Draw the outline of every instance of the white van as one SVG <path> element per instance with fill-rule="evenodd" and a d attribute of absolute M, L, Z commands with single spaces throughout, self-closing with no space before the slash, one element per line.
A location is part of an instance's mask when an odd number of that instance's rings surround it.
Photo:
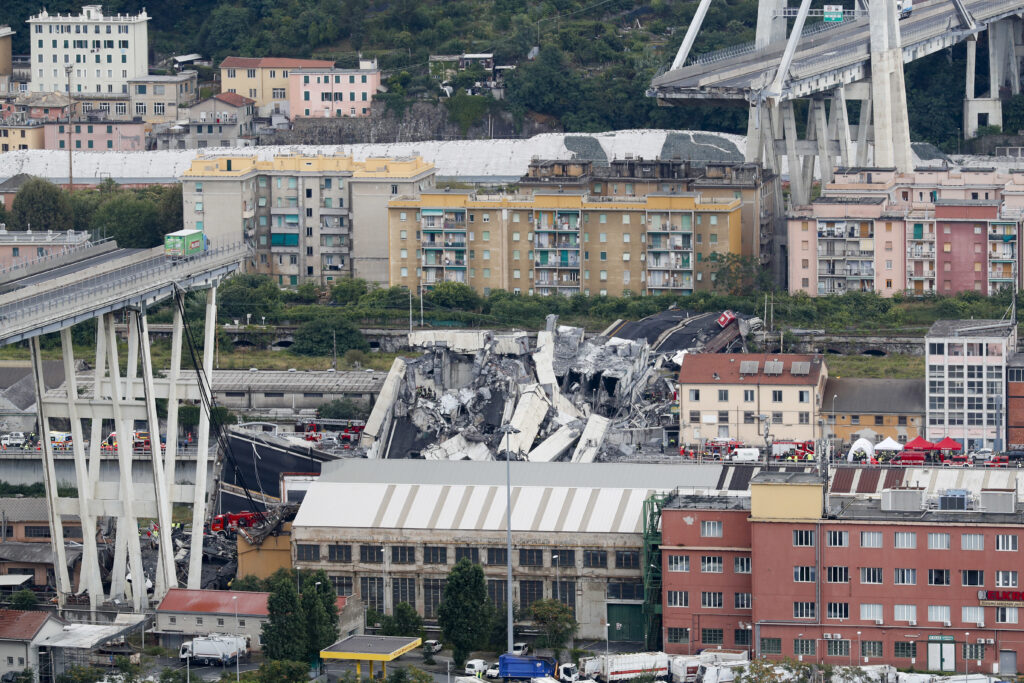
<path fill-rule="evenodd" d="M 481 677 L 485 673 L 488 666 L 484 659 L 472 659 L 466 662 L 465 673 L 468 676 L 477 676 L 478 672 Z"/>
<path fill-rule="evenodd" d="M 731 460 L 735 462 L 758 462 L 761 458 L 759 448 L 748 447 L 750 448 L 738 448 L 733 451 L 731 455 Z"/>

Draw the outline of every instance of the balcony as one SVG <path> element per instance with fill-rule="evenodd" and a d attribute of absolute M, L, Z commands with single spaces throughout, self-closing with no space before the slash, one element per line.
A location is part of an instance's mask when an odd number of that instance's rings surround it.
<path fill-rule="evenodd" d="M 648 228 L 647 232 L 655 234 L 664 233 L 675 233 L 692 234 L 692 227 L 688 226 L 685 227 L 681 225 L 668 223 L 660 226 Z"/>
<path fill-rule="evenodd" d="M 925 280 L 934 279 L 936 276 L 936 272 L 933 270 L 924 270 L 920 272 L 916 272 L 908 274 L 908 279 L 913 280 Z"/>
<path fill-rule="evenodd" d="M 688 251 L 692 250 L 692 245 L 688 239 L 684 241 L 681 238 L 676 240 L 664 240 L 654 237 L 652 237 L 648 245 L 648 251 Z"/>
<path fill-rule="evenodd" d="M 647 270 L 670 270 L 691 269 L 690 259 L 647 259 Z"/>
<path fill-rule="evenodd" d="M 991 281 L 995 280 L 1012 281 L 1014 280 L 1014 274 L 1012 270 L 1006 269 L 1008 270 L 990 270 L 987 278 Z"/>
<path fill-rule="evenodd" d="M 838 227 L 832 228 L 819 228 L 817 232 L 819 239 L 832 239 L 849 240 L 870 239 L 874 238 L 873 231 L 869 230 L 864 235 L 859 228 L 855 227 L 844 228 Z"/>
<path fill-rule="evenodd" d="M 1002 228 L 990 228 L 988 235 L 988 239 L 992 241 L 997 241 L 1008 242 L 1015 241 L 1017 237 L 1016 232 L 1016 227 L 1008 227 Z"/>
<path fill-rule="evenodd" d="M 934 249 L 929 250 L 919 249 L 913 249 L 908 252 L 908 258 L 913 259 L 934 259 L 936 254 Z"/>
<path fill-rule="evenodd" d="M 994 249 L 990 251 L 989 255 L 990 261 L 1016 261 L 1016 257 L 1015 252 L 1011 249 L 1002 248 L 1000 249 Z"/>
<path fill-rule="evenodd" d="M 539 225 L 535 228 L 535 231 L 544 232 L 578 232 L 578 228 L 571 225 L 569 221 L 557 221 L 552 224 L 546 223 Z"/>
<path fill-rule="evenodd" d="M 535 268 L 544 268 L 548 269 L 563 268 L 578 269 L 580 264 L 579 258 L 573 259 L 542 262 L 541 260 L 535 260 Z"/>
<path fill-rule="evenodd" d="M 467 244 L 465 240 L 441 240 L 427 239 L 425 236 L 420 245 L 425 249 L 441 250 L 448 249 L 465 249 Z"/>
<path fill-rule="evenodd" d="M 578 250 L 580 246 L 578 241 L 573 242 L 563 238 L 557 240 L 551 240 L 545 239 L 548 235 L 539 235 L 535 243 L 535 248 L 539 250 L 558 250 L 571 249 Z"/>

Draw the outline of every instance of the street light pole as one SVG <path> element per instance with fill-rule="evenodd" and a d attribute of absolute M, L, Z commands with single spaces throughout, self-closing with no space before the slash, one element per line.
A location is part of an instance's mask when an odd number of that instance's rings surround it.
<path fill-rule="evenodd" d="M 833 445 L 836 438 L 837 430 L 836 408 L 835 403 L 838 395 L 834 393 L 832 401 L 832 431 L 829 452 L 829 460 L 833 460 Z"/>
<path fill-rule="evenodd" d="M 387 603 L 386 599 L 387 589 L 387 581 L 386 550 L 386 546 L 381 546 L 382 556 L 382 600 L 381 604 L 382 610 L 382 614 L 386 614 Z"/>
<path fill-rule="evenodd" d="M 521 431 L 510 424 L 506 424 L 498 429 L 505 435 L 506 469 L 506 488 L 507 502 L 506 515 L 507 537 L 507 589 L 506 593 L 507 621 L 507 652 L 511 654 L 513 650 L 513 594 L 512 563 L 511 518 L 512 510 L 511 506 L 510 461 L 511 456 L 510 447 L 510 435 Z"/>

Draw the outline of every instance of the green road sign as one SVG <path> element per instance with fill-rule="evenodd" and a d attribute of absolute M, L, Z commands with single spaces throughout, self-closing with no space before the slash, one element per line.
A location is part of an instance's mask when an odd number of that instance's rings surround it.
<path fill-rule="evenodd" d="M 843 7 L 840 5 L 825 5 L 823 14 L 824 22 L 843 22 Z"/>

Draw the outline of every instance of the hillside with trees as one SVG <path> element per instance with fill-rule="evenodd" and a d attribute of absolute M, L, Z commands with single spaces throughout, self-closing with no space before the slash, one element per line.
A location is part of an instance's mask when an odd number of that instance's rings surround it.
<path fill-rule="evenodd" d="M 355 66 L 359 56 L 378 58 L 390 92 L 383 97 L 389 109 L 405 107 L 410 101 L 445 99 L 427 71 L 428 55 L 493 51 L 497 63 L 519 66 L 510 77 L 507 99 L 499 104 L 518 117 L 531 116 L 558 121 L 565 130 L 587 132 L 631 128 L 697 128 L 743 133 L 746 125 L 746 108 L 660 107 L 643 95 L 653 75 L 672 59 L 698 3 L 663 0 L 321 0 L 173 0 L 151 4 L 140 0 L 110 0 L 104 4 L 104 12 L 138 12 L 144 5 L 151 16 L 150 43 L 154 59 L 196 51 L 217 61 L 227 55 L 333 58 L 340 66 Z M 907 65 L 908 98 L 913 138 L 933 142 L 954 151 L 961 118 L 964 83 L 965 48 L 961 45 Z M 695 55 L 752 40 L 756 20 L 757 0 L 718 0 L 712 4 L 694 48 Z M 16 27 L 15 52 L 27 53 L 29 36 L 25 19 L 43 7 L 37 0 L 8 0 L 0 5 L 0 23 Z M 488 110 L 480 102 L 461 101 L 448 108 L 465 131 L 465 121 Z M 1007 130 L 1024 125 L 1024 106 L 1019 101 L 1009 108 Z M 60 0 L 46 4 L 48 12 L 78 12 L 80 3 Z M 987 67 L 986 41 L 979 41 L 979 90 Z M 526 57 L 534 45 L 541 49 L 533 62 Z"/>

